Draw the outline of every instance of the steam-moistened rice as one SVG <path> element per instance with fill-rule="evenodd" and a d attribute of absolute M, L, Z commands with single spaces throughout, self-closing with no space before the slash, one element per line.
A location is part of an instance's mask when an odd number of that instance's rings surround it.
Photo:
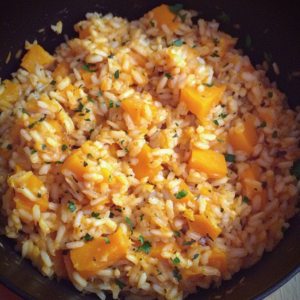
<path fill-rule="evenodd" d="M 219 25 L 215 20 L 208 22 L 201 19 L 193 26 L 191 19 L 197 14 L 178 6 L 161 6 L 151 11 L 139 20 L 130 22 L 110 14 L 87 13 L 87 19 L 74 26 L 80 37 L 60 45 L 53 57 L 36 43 L 26 45 L 27 50 L 19 70 L 12 74 L 13 80 L 2 80 L 0 87 L 0 176 L 2 200 L 2 212 L 7 219 L 5 234 L 17 241 L 17 249 L 46 276 L 70 279 L 79 291 L 95 293 L 103 300 L 111 292 L 114 299 L 181 299 L 196 291 L 196 287 L 208 288 L 213 283 L 217 286 L 243 268 L 251 266 L 260 259 L 265 251 L 271 251 L 282 238 L 284 232 L 289 226 L 288 221 L 297 211 L 299 165 L 294 163 L 299 157 L 299 108 L 294 111 L 287 108 L 284 95 L 267 78 L 263 67 L 254 68 L 247 57 L 234 48 L 237 39 L 217 30 Z"/>

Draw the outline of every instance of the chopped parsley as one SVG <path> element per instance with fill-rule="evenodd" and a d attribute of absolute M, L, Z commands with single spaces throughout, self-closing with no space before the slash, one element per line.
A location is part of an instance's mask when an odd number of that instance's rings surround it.
<path fill-rule="evenodd" d="M 211 236 L 207 233 L 206 235 L 208 239 L 209 238 L 211 241 L 214 241 Z"/>
<path fill-rule="evenodd" d="M 225 114 L 221 113 L 220 115 L 222 119 L 226 118 L 227 116 L 227 114 Z"/>
<path fill-rule="evenodd" d="M 173 22 L 174 22 L 180 10 L 182 9 L 183 5 L 181 4 L 177 4 L 173 6 L 170 5 L 169 7 L 170 11 L 174 13 L 175 15 L 174 20 L 173 18 Z"/>
<path fill-rule="evenodd" d="M 111 181 L 112 183 L 112 176 L 110 174 L 108 179 L 110 183 Z"/>
<path fill-rule="evenodd" d="M 69 200 L 68 203 L 69 204 L 68 209 L 72 212 L 74 212 L 76 210 L 76 206 L 73 204 L 75 203 Z"/>
<path fill-rule="evenodd" d="M 218 53 L 216 52 L 218 51 L 216 51 L 209 56 L 214 57 L 219 57 Z"/>
<path fill-rule="evenodd" d="M 212 122 L 216 125 L 219 126 L 219 124 L 217 120 L 213 120 Z"/>
<path fill-rule="evenodd" d="M 93 212 L 92 211 L 91 216 L 97 219 L 100 219 L 99 214 L 101 213 L 97 213 Z"/>
<path fill-rule="evenodd" d="M 174 124 L 178 127 L 180 125 L 177 123 Z"/>
<path fill-rule="evenodd" d="M 142 246 L 144 243 L 144 237 L 141 235 L 139 235 L 139 241 L 140 239 Z"/>
<path fill-rule="evenodd" d="M 216 48 L 219 43 L 219 41 L 216 37 L 215 39 L 214 37 L 213 42 L 215 46 Z"/>
<path fill-rule="evenodd" d="M 183 190 L 179 191 L 179 192 L 174 194 L 174 195 L 177 199 L 181 199 L 188 195 L 188 192 L 184 190 Z"/>
<path fill-rule="evenodd" d="M 226 161 L 229 162 L 234 162 L 235 160 L 235 158 L 236 156 L 232 154 L 224 154 L 225 158 Z"/>
<path fill-rule="evenodd" d="M 39 191 L 37 195 L 39 199 L 40 197 L 41 199 L 41 195 Z"/>
<path fill-rule="evenodd" d="M 112 58 L 116 55 L 110 51 L 110 56 L 109 54 L 108 58 Z"/>
<path fill-rule="evenodd" d="M 87 168 L 88 164 L 85 160 L 83 164 L 85 168 L 86 166 Z"/>
<path fill-rule="evenodd" d="M 180 259 L 177 257 L 176 257 L 172 260 L 173 264 L 177 264 L 180 263 Z"/>
<path fill-rule="evenodd" d="M 78 108 L 76 108 L 77 113 L 78 112 L 82 112 L 82 110 L 84 106 L 80 101 Z"/>
<path fill-rule="evenodd" d="M 131 232 L 131 236 L 133 233 L 133 229 L 134 229 L 129 218 L 127 216 L 125 219 L 128 224 L 129 224 Z"/>
<path fill-rule="evenodd" d="M 191 47 L 194 48 L 195 48 L 199 45 L 197 44 L 195 44 Z"/>
<path fill-rule="evenodd" d="M 129 151 L 126 146 L 125 151 L 127 153 L 129 153 Z"/>
<path fill-rule="evenodd" d="M 109 245 L 110 241 L 107 237 L 104 237 L 104 238 L 106 242 L 107 245 L 108 243 Z"/>
<path fill-rule="evenodd" d="M 101 91 L 99 91 L 97 96 L 100 97 L 98 96 L 102 96 L 102 95 Z"/>
<path fill-rule="evenodd" d="M 217 139 L 218 142 L 225 142 L 221 139 Z"/>
<path fill-rule="evenodd" d="M 182 280 L 182 275 L 181 275 L 179 270 L 177 266 L 176 266 L 173 271 L 173 275 L 175 279 L 176 278 L 178 281 Z"/>
<path fill-rule="evenodd" d="M 78 180 L 73 176 L 75 175 L 71 175 L 73 179 L 77 184 L 78 182 Z"/>
<path fill-rule="evenodd" d="M 55 164 L 62 164 L 64 163 L 60 161 L 56 161 Z"/>
<path fill-rule="evenodd" d="M 121 105 L 121 101 L 118 100 L 116 104 L 116 108 L 119 108 Z"/>
<path fill-rule="evenodd" d="M 178 47 L 182 45 L 184 43 L 180 40 L 176 40 L 172 42 L 172 46 L 177 46 Z"/>
<path fill-rule="evenodd" d="M 66 149 L 68 148 L 67 145 L 62 145 L 62 151 L 68 150 Z"/>
<path fill-rule="evenodd" d="M 43 116 L 40 120 L 36 121 L 28 126 L 29 129 L 32 129 L 34 125 L 35 126 L 38 122 L 43 122 L 45 120 L 46 116 L 46 115 L 45 113 L 44 118 Z"/>
<path fill-rule="evenodd" d="M 273 138 L 277 138 L 277 134 L 278 135 L 277 131 L 274 131 L 272 135 Z"/>
<path fill-rule="evenodd" d="M 144 216 L 144 215 L 143 213 L 140 217 L 140 221 L 142 221 Z"/>
<path fill-rule="evenodd" d="M 83 240 L 84 242 L 91 241 L 94 239 L 92 236 L 91 237 L 89 233 L 86 233 L 86 234 Z"/>
<path fill-rule="evenodd" d="M 272 98 L 273 97 L 273 93 L 272 92 L 268 92 L 268 98 Z"/>
<path fill-rule="evenodd" d="M 50 85 L 55 85 L 56 83 L 55 79 L 54 81 L 53 79 L 50 83 Z"/>
<path fill-rule="evenodd" d="M 156 68 L 155 65 L 152 70 L 152 73 L 154 73 Z"/>
<path fill-rule="evenodd" d="M 24 108 L 20 108 L 21 112 L 25 114 L 29 115 Z"/>
<path fill-rule="evenodd" d="M 290 174 L 295 176 L 297 179 L 298 181 L 300 178 L 300 160 L 296 160 L 298 161 L 295 161 L 291 169 L 290 170 Z"/>
<path fill-rule="evenodd" d="M 174 231 L 174 236 L 176 236 L 180 237 L 181 236 L 180 231 Z"/>
<path fill-rule="evenodd" d="M 86 159 L 89 159 L 90 156 L 90 159 L 94 159 L 93 155 L 90 153 L 88 153 L 86 157 Z"/>
<path fill-rule="evenodd" d="M 113 108 L 114 103 L 113 100 L 109 100 L 109 108 Z"/>
<path fill-rule="evenodd" d="M 245 195 L 242 199 L 242 203 L 243 202 L 247 204 L 251 203 L 250 202 L 250 199 L 246 196 Z"/>
<path fill-rule="evenodd" d="M 155 27 L 155 23 L 152 21 L 150 21 L 151 26 L 154 27 Z"/>
<path fill-rule="evenodd" d="M 169 80 L 171 78 L 171 74 L 169 73 L 165 73 L 165 78 L 166 76 Z"/>
<path fill-rule="evenodd" d="M 121 290 L 126 287 L 126 284 L 122 282 L 117 279 L 115 281 L 116 284 Z"/>
<path fill-rule="evenodd" d="M 94 101 L 89 97 L 87 97 L 88 101 L 94 103 Z"/>
<path fill-rule="evenodd" d="M 184 246 L 190 245 L 196 241 L 192 239 L 191 241 L 185 242 L 181 245 Z"/>
<path fill-rule="evenodd" d="M 266 127 L 266 122 L 263 121 L 259 126 L 256 127 L 258 128 L 262 128 Z"/>
<path fill-rule="evenodd" d="M 199 254 L 195 254 L 193 258 L 191 259 L 193 260 L 197 259 L 199 256 Z"/>
<path fill-rule="evenodd" d="M 91 71 L 90 67 L 94 67 L 96 65 L 94 64 L 90 64 L 92 63 L 85 64 L 87 63 L 83 62 L 83 67 L 86 71 L 91 72 L 96 72 L 97 70 L 98 69 L 92 70 Z"/>
<path fill-rule="evenodd" d="M 187 14 L 183 14 L 185 15 L 179 15 L 180 18 L 183 24 L 185 22 Z"/>
<path fill-rule="evenodd" d="M 141 241 L 141 243 L 142 245 L 137 248 L 136 252 L 139 252 L 144 251 L 147 255 L 150 252 L 152 244 L 151 246 L 151 243 L 148 241 L 144 241 L 144 239 L 140 234 L 139 238 Z M 143 238 L 141 239 L 140 238 L 141 236 Z"/>
<path fill-rule="evenodd" d="M 207 83 L 203 83 L 202 85 L 209 87 L 210 87 L 214 86 L 214 82 L 213 82 L 209 84 Z"/>
<path fill-rule="evenodd" d="M 31 155 L 37 152 L 33 147 L 30 147 L 31 153 Z M 13 148 L 8 148 L 8 147 L 12 145 L 8 145 L 7 147 L 7 149 L 11 150 Z"/>
<path fill-rule="evenodd" d="M 118 79 L 119 77 L 119 70 L 118 70 L 116 71 L 115 71 L 114 75 L 115 79 Z"/>
<path fill-rule="evenodd" d="M 41 150 L 45 150 L 46 146 L 45 144 L 42 144 L 41 148 L 43 149 Z"/>

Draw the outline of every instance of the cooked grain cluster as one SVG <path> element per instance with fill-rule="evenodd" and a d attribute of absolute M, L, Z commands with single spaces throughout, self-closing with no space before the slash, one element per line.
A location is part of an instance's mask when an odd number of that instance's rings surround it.
<path fill-rule="evenodd" d="M 200 18 L 195 26 L 190 19 L 197 14 L 193 11 L 185 11 L 180 5 L 170 6 L 162 5 L 149 12 L 139 20 L 131 22 L 109 14 L 88 13 L 85 19 L 74 26 L 80 37 L 60 45 L 53 57 L 36 43 L 26 45 L 27 52 L 18 71 L 12 74 L 14 80 L 4 80 L 0 86 L 0 175 L 3 212 L 7 219 L 5 234 L 17 241 L 17 249 L 47 277 L 69 278 L 79 291 L 95 293 L 102 299 L 106 298 L 106 291 L 112 293 L 114 299 L 181 299 L 196 291 L 196 287 L 208 288 L 213 282 L 218 285 L 243 268 L 251 266 L 259 260 L 265 251 L 272 250 L 289 226 L 288 221 L 297 211 L 296 207 L 299 185 L 293 173 L 293 164 L 300 156 L 298 147 L 300 114 L 285 107 L 285 97 L 267 77 L 265 68 L 254 69 L 248 57 L 234 47 L 236 39 L 218 30 L 219 25 L 215 20 L 207 22 Z"/>

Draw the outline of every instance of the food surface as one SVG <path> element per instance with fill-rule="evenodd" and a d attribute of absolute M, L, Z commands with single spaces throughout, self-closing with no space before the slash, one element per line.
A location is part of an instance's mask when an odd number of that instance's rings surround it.
<path fill-rule="evenodd" d="M 185 10 L 181 5 L 172 6 L 162 5 L 149 12 L 139 20 L 131 22 L 111 14 L 88 13 L 85 20 L 73 26 L 80 36 L 60 45 L 53 56 L 35 42 L 26 44 L 27 51 L 17 72 L 12 74 L 13 79 L 0 81 L 0 177 L 1 211 L 6 219 L 5 235 L 16 240 L 16 248 L 46 276 L 69 279 L 80 292 L 97 294 L 103 300 L 111 292 L 113 299 L 183 299 L 200 288 L 219 286 L 223 280 L 230 280 L 233 274 L 256 263 L 266 251 L 271 251 L 282 238 L 285 230 L 289 227 L 288 221 L 297 211 L 300 169 L 299 159 L 300 109 L 292 110 L 287 107 L 285 97 L 266 76 L 266 66 L 253 67 L 248 57 L 234 47 L 238 40 L 219 30 L 219 24 L 214 20 L 208 22 L 200 19 L 193 24 L 192 19 L 198 13 Z"/>

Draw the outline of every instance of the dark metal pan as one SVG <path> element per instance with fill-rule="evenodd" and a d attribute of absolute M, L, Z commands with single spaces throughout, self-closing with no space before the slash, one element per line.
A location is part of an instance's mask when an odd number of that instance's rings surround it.
<path fill-rule="evenodd" d="M 276 80 L 280 90 L 286 94 L 291 107 L 295 107 L 300 102 L 300 77 L 292 76 L 294 71 L 300 71 L 300 29 L 299 22 L 300 12 L 297 8 L 296 1 L 220 0 L 189 0 L 181 2 L 185 8 L 193 9 L 199 11 L 202 18 L 209 20 L 225 13 L 231 18 L 228 22 L 221 22 L 220 29 L 239 38 L 238 47 L 243 48 L 254 64 L 261 63 L 264 59 L 264 53 L 270 54 L 280 67 L 280 74 L 278 77 L 271 69 L 268 74 L 271 80 Z M 61 20 L 63 24 L 63 32 L 71 37 L 76 36 L 72 25 L 85 17 L 85 12 L 93 12 L 112 13 L 132 20 L 138 18 L 162 2 L 157 0 L 146 1 L 122 0 L 107 1 L 99 0 L 47 1 L 30 0 L 26 1 L 4 1 L 0 7 L 0 22 L 1 26 L 0 35 L 0 77 L 9 79 L 10 73 L 17 70 L 20 60 L 13 59 L 18 49 L 24 49 L 24 42 L 27 38 L 31 43 L 35 38 L 50 54 L 64 39 L 63 35 L 58 35 L 50 29 L 50 25 L 55 24 Z M 188 300 L 209 300 L 220 294 L 222 300 L 262 299 L 282 285 L 300 270 L 300 218 L 299 214 L 291 220 L 291 226 L 287 231 L 283 239 L 273 252 L 264 254 L 262 260 L 251 268 L 242 271 L 233 276 L 232 280 L 224 282 L 219 289 L 199 290 L 197 294 L 189 296 Z M 22 260 L 19 254 L 14 251 L 13 242 L 0 234 L 0 282 L 25 299 L 32 300 L 73 299 L 97 299 L 93 296 L 80 294 L 69 282 L 52 280 L 41 275 L 38 270 L 34 268 L 28 260 Z M 251 36 L 253 46 L 249 49 L 245 46 L 246 35 Z M 5 59 L 11 50 L 12 58 L 9 63 L 5 65 Z M 174 4 L 179 1 L 166 1 L 165 4 Z M 37 31 L 42 28 L 46 28 L 42 34 Z M 233 24 L 240 24 L 239 28 Z"/>

